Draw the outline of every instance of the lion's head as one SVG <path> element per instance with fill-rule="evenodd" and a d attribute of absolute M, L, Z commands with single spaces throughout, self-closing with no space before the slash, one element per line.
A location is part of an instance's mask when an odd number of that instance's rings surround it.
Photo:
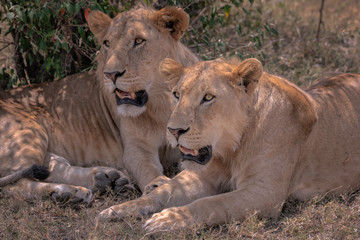
<path fill-rule="evenodd" d="M 169 85 L 175 86 L 172 91 L 173 112 L 168 123 L 168 129 L 167 138 L 173 147 L 179 146 L 184 160 L 192 160 L 201 164 L 205 164 L 210 160 L 212 156 L 223 156 L 229 151 L 234 151 L 241 141 L 242 135 L 250 119 L 249 112 L 249 107 L 251 104 L 251 96 L 254 91 L 257 81 L 261 77 L 263 72 L 261 63 L 255 59 L 248 59 L 238 64 L 219 60 L 204 62 L 200 62 L 185 68 L 175 61 L 167 58 L 160 64 L 160 72 L 166 78 Z"/>
<path fill-rule="evenodd" d="M 101 46 L 100 52 L 97 58 L 98 62 L 98 67 L 97 74 L 102 83 L 107 95 L 110 95 L 114 106 L 116 104 L 118 113 L 124 116 L 130 116 L 134 117 L 142 114 L 150 103 L 155 101 L 159 94 L 163 94 L 163 82 L 159 73 L 158 68 L 160 61 L 166 57 L 171 57 L 176 59 L 184 64 L 188 61 L 194 63 L 195 56 L 188 60 L 184 59 L 188 51 L 179 41 L 189 23 L 188 15 L 183 10 L 176 7 L 167 7 L 158 11 L 145 8 L 139 8 L 118 14 L 115 18 L 111 19 L 110 17 L 99 11 L 92 11 L 88 17 L 88 23 L 98 42 Z"/>

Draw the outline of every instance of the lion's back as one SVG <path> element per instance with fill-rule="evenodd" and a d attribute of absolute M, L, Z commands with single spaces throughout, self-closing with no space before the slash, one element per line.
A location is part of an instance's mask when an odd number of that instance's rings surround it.
<path fill-rule="evenodd" d="M 359 146 L 360 138 L 360 74 L 342 74 L 317 82 L 310 87 L 307 91 L 311 96 L 313 100 L 318 119 L 304 145 L 298 167 L 294 176 L 293 189 L 298 189 L 292 194 L 296 197 L 302 199 L 307 199 L 317 194 L 323 194 L 330 191 L 332 193 L 344 191 L 343 187 L 346 186 L 347 190 L 356 189 L 360 183 L 360 150 Z"/>

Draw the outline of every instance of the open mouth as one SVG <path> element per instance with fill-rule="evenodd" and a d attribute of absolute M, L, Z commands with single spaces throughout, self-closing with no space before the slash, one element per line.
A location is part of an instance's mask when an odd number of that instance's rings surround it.
<path fill-rule="evenodd" d="M 199 149 L 200 150 L 193 149 L 189 149 L 182 146 L 179 146 L 180 152 L 181 150 L 181 155 L 183 160 L 189 160 L 194 161 L 199 164 L 204 165 L 208 163 L 211 158 L 212 154 L 212 146 L 210 145 Z"/>
<path fill-rule="evenodd" d="M 148 99 L 148 95 L 146 91 L 145 90 L 141 90 L 136 92 L 126 92 L 119 89 L 115 89 L 115 95 L 117 103 L 117 105 L 125 104 L 129 104 L 134 105 L 140 107 L 144 106 L 147 103 Z"/>

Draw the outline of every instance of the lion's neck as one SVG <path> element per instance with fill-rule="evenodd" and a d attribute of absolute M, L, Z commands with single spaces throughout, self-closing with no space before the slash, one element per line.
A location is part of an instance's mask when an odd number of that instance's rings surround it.
<path fill-rule="evenodd" d="M 168 57 L 173 59 L 180 63 L 183 67 L 187 67 L 199 61 L 198 57 L 189 49 L 181 43 L 179 42 L 175 42 L 174 46 L 171 49 Z"/>
<path fill-rule="evenodd" d="M 120 133 L 120 121 L 119 117 L 115 115 L 116 109 L 116 107 L 114 111 L 114 107 L 110 100 L 108 96 L 105 95 L 103 90 L 102 88 L 99 92 L 99 98 L 102 110 L 106 119 L 106 122 L 109 130 L 117 141 L 121 144 Z"/>

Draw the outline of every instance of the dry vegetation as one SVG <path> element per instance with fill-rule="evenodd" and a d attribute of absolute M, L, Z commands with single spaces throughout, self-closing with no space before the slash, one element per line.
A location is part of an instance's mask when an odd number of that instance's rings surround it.
<path fill-rule="evenodd" d="M 262 49 L 256 50 L 245 46 L 242 48 L 244 56 L 251 55 L 259 56 L 263 54 L 262 60 L 266 71 L 283 76 L 301 85 L 307 86 L 310 82 L 325 74 L 336 72 L 360 72 L 360 0 L 325 0 L 325 6 L 323 14 L 323 25 L 319 41 L 315 40 L 321 0 L 300 0 L 294 1 L 278 0 L 261 2 L 264 12 L 263 17 L 270 20 L 279 32 L 279 37 L 265 39 Z M 360 196 L 357 192 L 338 196 L 320 196 L 306 202 L 299 202 L 289 201 L 285 203 L 283 212 L 279 220 L 263 219 L 252 216 L 242 223 L 236 222 L 210 228 L 196 228 L 187 233 L 170 233 L 160 237 L 163 239 L 246 239 L 250 238 L 259 239 L 360 239 Z M 119 223 L 102 223 L 96 224 L 95 218 L 100 211 L 114 204 L 136 197 L 139 193 L 134 193 L 127 197 L 109 195 L 97 198 L 92 207 L 75 209 L 70 206 L 62 206 L 49 200 L 29 202 L 10 196 L 4 192 L 0 192 L 0 239 L 128 239 L 153 238 L 142 232 L 141 221 L 134 219 Z"/>

